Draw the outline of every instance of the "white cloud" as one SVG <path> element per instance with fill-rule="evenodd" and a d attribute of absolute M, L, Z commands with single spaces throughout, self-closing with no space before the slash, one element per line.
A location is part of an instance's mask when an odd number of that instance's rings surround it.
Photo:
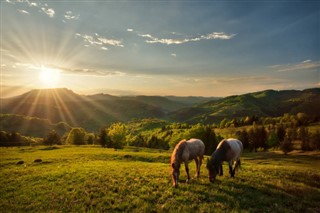
<path fill-rule="evenodd" d="M 98 76 L 122 76 L 126 75 L 126 73 L 115 70 L 101 70 L 82 68 L 75 68 L 61 67 L 53 65 L 49 65 L 50 68 L 56 69 L 61 71 L 62 73 L 67 74 L 73 75 Z"/>
<path fill-rule="evenodd" d="M 172 57 L 176 57 L 177 55 L 174 53 L 171 54 Z"/>
<path fill-rule="evenodd" d="M 55 14 L 55 12 L 52 8 L 48 8 L 42 7 L 41 10 L 45 13 L 51 18 L 53 18 Z"/>
<path fill-rule="evenodd" d="M 35 7 L 40 9 L 39 12 L 43 12 L 49 16 L 51 18 L 53 18 L 55 16 L 55 12 L 54 9 L 48 7 L 48 4 L 44 4 L 40 2 L 37 3 L 29 1 L 30 0 L 18 0 L 14 1 L 10 0 L 6 0 L 7 3 L 14 4 L 22 4 L 26 5 L 30 7 Z M 25 10 L 19 9 L 17 9 L 18 12 L 26 14 L 29 14 L 29 12 Z"/>
<path fill-rule="evenodd" d="M 29 16 L 29 12 L 25 10 L 17 9 L 17 11 L 24 14 L 28 14 Z"/>
<path fill-rule="evenodd" d="M 38 4 L 34 2 L 28 2 L 29 6 L 32 7 L 38 7 Z"/>
<path fill-rule="evenodd" d="M 127 29 L 128 32 L 133 32 L 133 29 L 129 29 L 131 28 Z"/>
<path fill-rule="evenodd" d="M 302 64 L 306 63 L 310 63 L 312 61 L 310 60 L 306 60 L 300 63 L 302 63 Z"/>
<path fill-rule="evenodd" d="M 12 4 L 16 4 L 14 2 L 10 0 L 6 0 L 6 2 Z"/>
<path fill-rule="evenodd" d="M 299 71 L 303 71 L 308 70 L 315 69 L 320 67 L 320 61 L 317 61 L 313 62 L 310 60 L 306 60 L 299 63 L 294 64 L 276 65 L 270 66 L 270 68 L 274 69 L 279 72 L 286 72 Z"/>
<path fill-rule="evenodd" d="M 81 17 L 80 16 L 79 14 L 76 15 L 72 13 L 74 12 L 70 11 L 67 11 L 64 16 L 67 20 L 77 20 Z"/>
<path fill-rule="evenodd" d="M 124 47 L 121 40 L 109 39 L 103 37 L 96 33 L 93 35 L 88 35 L 84 34 L 76 33 L 76 37 L 79 37 L 83 39 L 83 41 L 87 44 L 84 46 L 94 46 L 99 47 L 104 50 L 107 50 L 107 47 L 105 47 L 106 45 L 120 47 Z"/>
<path fill-rule="evenodd" d="M 158 38 L 153 36 L 149 34 L 138 34 L 138 36 L 145 38 L 149 38 L 144 42 L 154 44 L 152 43 L 157 43 L 169 45 L 174 44 L 183 44 L 183 43 L 199 41 L 204 40 L 212 40 L 216 39 L 223 40 L 228 40 L 233 38 L 237 34 L 228 34 L 221 32 L 214 32 L 212 33 L 195 37 L 185 36 L 185 38 L 176 39 L 166 38 Z M 176 34 L 175 32 L 174 36 Z"/>

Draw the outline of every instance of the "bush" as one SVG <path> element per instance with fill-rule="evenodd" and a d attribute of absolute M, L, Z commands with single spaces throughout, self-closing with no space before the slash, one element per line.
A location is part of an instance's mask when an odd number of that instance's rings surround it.
<path fill-rule="evenodd" d="M 68 135 L 67 140 L 66 138 L 66 143 L 68 144 L 81 145 L 85 145 L 86 143 L 85 139 L 86 135 L 86 133 L 84 129 L 82 128 L 72 128 Z"/>
<path fill-rule="evenodd" d="M 60 137 L 55 130 L 53 130 L 49 132 L 47 136 L 43 139 L 43 144 L 46 145 L 52 146 L 54 144 L 61 145 L 61 139 Z"/>

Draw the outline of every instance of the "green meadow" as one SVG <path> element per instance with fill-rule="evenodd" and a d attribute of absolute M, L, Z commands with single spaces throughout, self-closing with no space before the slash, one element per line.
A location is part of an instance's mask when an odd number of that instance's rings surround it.
<path fill-rule="evenodd" d="M 28 147 L 0 148 L 0 212 L 320 212 L 320 154 L 316 152 L 308 153 L 291 153 L 285 156 L 281 153 L 271 152 L 245 153 L 242 159 L 242 168 L 236 174 L 235 178 L 229 177 L 227 165 L 224 166 L 224 176 L 217 178 L 215 184 L 209 183 L 206 168 L 203 164 L 200 179 L 193 178 L 189 183 L 184 183 L 186 176 L 184 167 L 181 167 L 180 182 L 178 189 L 172 187 L 169 162 L 171 153 L 158 150 L 129 148 L 121 150 L 108 149 L 95 146 L 56 146 L 54 147 Z M 190 174 L 195 175 L 195 163 L 190 161 Z M 33 162 L 37 159 L 41 159 L 41 162 Z"/>

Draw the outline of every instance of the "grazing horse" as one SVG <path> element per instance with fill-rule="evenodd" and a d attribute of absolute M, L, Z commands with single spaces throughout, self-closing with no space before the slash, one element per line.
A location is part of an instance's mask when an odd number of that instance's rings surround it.
<path fill-rule="evenodd" d="M 182 162 L 184 163 L 186 172 L 187 174 L 187 181 L 191 180 L 190 179 L 188 164 L 188 161 L 194 159 L 196 163 L 197 172 L 195 177 L 199 177 L 200 173 L 200 169 L 202 162 L 205 149 L 205 145 L 204 144 L 201 140 L 197 139 L 191 139 L 189 140 L 183 140 L 178 143 L 175 147 L 171 157 L 172 175 L 173 186 L 176 187 L 178 186 L 178 182 L 180 171 L 180 166 Z"/>
<path fill-rule="evenodd" d="M 229 163 L 229 172 L 232 178 L 235 174 L 235 170 L 239 167 L 240 167 L 241 162 L 240 161 L 240 157 L 243 151 L 243 146 L 241 141 L 237 139 L 223 139 L 218 145 L 216 149 L 211 156 L 211 157 L 207 162 L 207 167 L 209 174 L 209 181 L 213 183 L 215 179 L 218 172 L 220 176 L 224 174 L 223 173 L 222 162 L 225 161 Z M 233 164 L 235 164 L 233 170 L 232 168 Z"/>

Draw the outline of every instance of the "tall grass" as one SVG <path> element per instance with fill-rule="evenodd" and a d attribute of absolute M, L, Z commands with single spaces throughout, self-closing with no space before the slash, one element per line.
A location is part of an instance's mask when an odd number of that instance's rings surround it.
<path fill-rule="evenodd" d="M 201 177 L 192 179 L 190 183 L 182 183 L 187 178 L 183 167 L 181 167 L 180 184 L 178 189 L 171 187 L 171 182 L 169 161 L 171 153 L 146 150 L 114 150 L 88 146 L 80 147 L 73 146 L 53 148 L 38 147 L 16 148 L 0 148 L 0 212 L 113 212 L 117 211 L 136 212 L 237 212 L 319 212 L 320 190 L 320 155 L 290 155 L 286 156 L 275 153 L 248 153 L 244 155 L 241 169 L 234 178 L 229 178 L 227 166 L 224 166 L 224 176 L 218 177 L 215 185 L 208 182 L 206 167 L 202 166 Z M 195 162 L 190 162 L 190 173 L 195 175 Z M 42 159 L 42 163 L 35 163 L 34 159 Z M 24 164 L 17 164 L 18 161 L 24 161 Z"/>

